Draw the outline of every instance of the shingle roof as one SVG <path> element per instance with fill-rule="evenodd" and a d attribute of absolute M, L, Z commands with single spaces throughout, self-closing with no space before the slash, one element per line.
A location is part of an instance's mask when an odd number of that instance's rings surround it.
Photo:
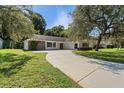
<path fill-rule="evenodd" d="M 35 35 L 29 40 L 37 40 L 50 41 L 65 41 L 67 39 L 65 38 L 53 36 L 49 36 L 39 35 Z"/>

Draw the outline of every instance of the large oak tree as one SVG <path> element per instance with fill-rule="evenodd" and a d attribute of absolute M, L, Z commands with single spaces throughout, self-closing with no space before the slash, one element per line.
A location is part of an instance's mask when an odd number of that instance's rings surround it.
<path fill-rule="evenodd" d="M 13 48 L 16 42 L 19 42 L 25 39 L 30 37 L 35 33 L 33 25 L 31 20 L 26 16 L 25 15 L 26 11 L 25 13 L 26 10 L 23 9 L 25 9 L 25 5 L 23 8 L 23 6 L 19 7 L 21 6 L 0 6 L 0 37 L 5 41 L 9 41 L 10 43 L 10 48 Z"/>
<path fill-rule="evenodd" d="M 73 15 L 73 19 L 74 19 L 72 24 L 71 25 L 72 35 L 75 39 L 77 35 L 78 38 L 83 37 L 85 38 L 90 36 L 89 35 L 93 30 L 96 34 L 97 32 L 98 37 L 96 38 L 98 38 L 96 46 L 96 49 L 94 50 L 98 51 L 100 44 L 101 41 L 106 34 L 106 33 L 112 35 L 112 33 L 116 33 L 114 32 L 118 30 L 114 30 L 116 25 L 119 24 L 123 23 L 124 19 L 124 7 L 122 6 L 113 6 L 115 5 L 110 6 L 100 5 L 101 6 L 97 5 L 93 6 L 94 5 L 90 6 L 77 6 L 75 10 L 72 15 Z"/>

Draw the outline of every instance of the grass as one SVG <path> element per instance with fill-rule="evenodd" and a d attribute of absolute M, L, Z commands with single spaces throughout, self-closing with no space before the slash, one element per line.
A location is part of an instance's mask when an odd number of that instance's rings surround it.
<path fill-rule="evenodd" d="M 124 64 L 124 48 L 117 50 L 119 49 L 113 48 L 115 49 L 100 49 L 98 52 L 93 50 L 87 51 L 80 51 L 76 50 L 78 51 L 73 51 L 74 53 L 80 55 L 85 56 L 91 58 L 102 59 L 103 60 L 110 61 L 118 63 L 120 63 Z"/>
<path fill-rule="evenodd" d="M 4 50 L 0 50 L 0 87 L 9 88 L 15 88 L 19 87 L 24 88 L 22 87 L 29 88 L 36 88 L 34 87 L 41 88 L 48 88 L 46 87 L 55 88 L 60 87 L 64 88 L 71 87 L 80 87 L 80 86 L 64 74 L 62 72 L 55 68 L 46 61 L 46 53 L 34 53 L 26 51 L 21 50 L 17 50 L 13 49 L 14 50 L 8 49 L 2 49 Z"/>

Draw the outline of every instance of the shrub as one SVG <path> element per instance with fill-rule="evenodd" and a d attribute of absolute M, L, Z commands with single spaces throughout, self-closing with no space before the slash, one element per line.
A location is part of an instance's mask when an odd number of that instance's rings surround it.
<path fill-rule="evenodd" d="M 4 40 L 3 44 L 3 48 L 11 48 L 10 43 L 10 41 L 8 40 Z"/>
<path fill-rule="evenodd" d="M 22 42 L 17 42 L 15 45 L 15 49 L 23 49 L 24 43 Z"/>
<path fill-rule="evenodd" d="M 38 42 L 36 41 L 32 41 L 31 44 L 31 50 L 36 50 L 36 49 Z"/>
<path fill-rule="evenodd" d="M 114 46 L 112 45 L 107 45 L 107 48 L 114 48 Z"/>
<path fill-rule="evenodd" d="M 101 45 L 100 44 L 99 49 L 105 48 Z M 96 45 L 94 45 L 93 48 L 94 50 L 96 47 Z"/>
<path fill-rule="evenodd" d="M 88 47 L 84 48 L 78 48 L 78 50 L 92 50 L 92 48 L 91 47 Z"/>

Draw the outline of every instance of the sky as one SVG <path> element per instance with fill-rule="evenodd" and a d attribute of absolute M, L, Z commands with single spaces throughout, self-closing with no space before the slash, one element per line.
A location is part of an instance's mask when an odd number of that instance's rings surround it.
<path fill-rule="evenodd" d="M 76 6 L 72 5 L 38 5 L 40 6 L 36 5 L 38 6 L 33 6 L 33 11 L 40 13 L 45 19 L 46 23 L 47 23 L 47 27 L 45 28 L 52 28 L 53 26 L 62 25 L 66 28 L 68 28 L 68 26 L 72 21 L 72 17 L 70 16 L 70 12 L 71 14 L 74 10 Z"/>

